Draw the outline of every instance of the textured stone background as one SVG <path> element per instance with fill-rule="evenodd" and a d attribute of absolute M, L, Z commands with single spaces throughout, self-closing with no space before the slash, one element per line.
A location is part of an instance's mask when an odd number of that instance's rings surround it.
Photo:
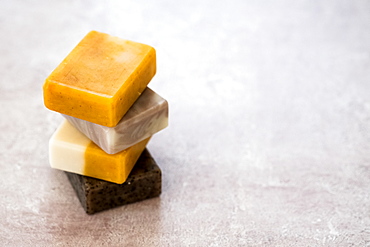
<path fill-rule="evenodd" d="M 0 1 L 0 150 L 0 245 L 9 246 L 207 246 L 370 246 L 370 2 L 366 0 L 313 1 L 309 0 L 201 1 L 48 1 Z M 50 168 L 48 162 L 48 140 L 62 118 L 42 105 L 42 82 L 85 34 L 93 29 L 155 46 L 158 56 L 158 73 L 149 86 L 170 102 L 170 127 L 153 137 L 148 148 L 163 170 L 163 192 L 161 197 L 107 211 L 91 216 L 85 214 L 64 173 Z"/>

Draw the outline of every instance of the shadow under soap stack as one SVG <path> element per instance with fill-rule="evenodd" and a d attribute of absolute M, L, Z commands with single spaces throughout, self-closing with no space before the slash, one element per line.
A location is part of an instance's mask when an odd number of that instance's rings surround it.
<path fill-rule="evenodd" d="M 103 33 L 91 31 L 80 42 L 53 72 L 48 77 L 43 85 L 44 103 L 48 109 L 61 113 L 65 119 L 52 136 L 49 143 L 49 158 L 51 167 L 65 171 L 69 180 L 87 214 L 91 214 L 104 210 L 158 196 L 161 192 L 161 171 L 148 151 L 146 147 L 152 135 L 168 126 L 168 104 L 166 100 L 147 87 L 156 72 L 156 54 L 154 48 L 146 45 L 122 39 Z"/>

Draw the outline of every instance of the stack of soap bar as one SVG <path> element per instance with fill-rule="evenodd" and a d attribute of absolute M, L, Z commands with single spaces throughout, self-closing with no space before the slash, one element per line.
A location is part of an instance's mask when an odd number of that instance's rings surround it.
<path fill-rule="evenodd" d="M 99 32 L 93 31 L 86 35 L 83 39 L 48 77 L 43 86 L 45 107 L 60 113 L 66 118 L 51 137 L 49 144 L 49 159 L 51 167 L 65 171 L 85 211 L 90 214 L 107 209 L 157 196 L 161 193 L 161 171 L 147 150 L 144 151 L 151 136 L 164 128 L 168 126 L 168 102 L 147 87 L 156 71 L 155 50 L 150 46 L 125 40 Z"/>

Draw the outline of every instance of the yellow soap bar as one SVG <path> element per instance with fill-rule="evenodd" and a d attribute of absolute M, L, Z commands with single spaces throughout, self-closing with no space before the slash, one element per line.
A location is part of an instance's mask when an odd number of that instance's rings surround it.
<path fill-rule="evenodd" d="M 44 100 L 44 104 L 48 109 L 91 122 L 110 127 L 114 127 L 128 110 L 144 90 L 156 72 L 156 54 L 155 49 L 150 46 L 122 39 L 103 33 L 95 31 L 91 31 L 82 40 L 47 78 L 43 86 Z"/>
<path fill-rule="evenodd" d="M 49 158 L 50 166 L 57 169 L 100 179 L 118 184 L 122 184 L 127 178 L 141 154 L 144 150 L 150 138 L 150 137 L 116 154 L 111 155 L 106 153 L 69 123 L 66 119 L 65 119 L 52 136 L 49 142 Z"/>

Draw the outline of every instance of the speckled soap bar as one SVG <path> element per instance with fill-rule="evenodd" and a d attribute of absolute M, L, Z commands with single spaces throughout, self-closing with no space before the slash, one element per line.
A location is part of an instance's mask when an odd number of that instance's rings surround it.
<path fill-rule="evenodd" d="M 66 173 L 70 182 L 87 214 L 93 214 L 97 212 L 123 205 L 140 201 L 159 196 L 161 193 L 161 171 L 152 157 L 149 152 L 145 149 L 131 172 L 125 183 L 121 184 L 117 184 L 89 177 L 67 172 Z"/>
<path fill-rule="evenodd" d="M 116 183 L 121 184 L 125 181 L 147 144 L 150 138 L 148 138 L 116 154 L 110 155 L 106 153 L 83 134 L 75 128 L 65 119 L 52 136 L 49 143 L 49 159 L 51 167 L 62 170 L 88 176 Z"/>
<path fill-rule="evenodd" d="M 156 53 L 153 47 L 143 44 L 118 38 L 107 34 L 91 30 L 51 74 L 46 78 L 43 88 L 45 106 L 51 110 L 109 127 L 115 126 L 141 94 L 156 72 Z"/>
<path fill-rule="evenodd" d="M 90 139 L 108 154 L 114 154 L 123 150 L 149 137 L 168 126 L 168 102 L 149 88 L 147 88 L 115 127 L 109 127 L 96 124 L 80 119 L 72 117 L 67 115 L 63 115 L 71 124 Z"/>

